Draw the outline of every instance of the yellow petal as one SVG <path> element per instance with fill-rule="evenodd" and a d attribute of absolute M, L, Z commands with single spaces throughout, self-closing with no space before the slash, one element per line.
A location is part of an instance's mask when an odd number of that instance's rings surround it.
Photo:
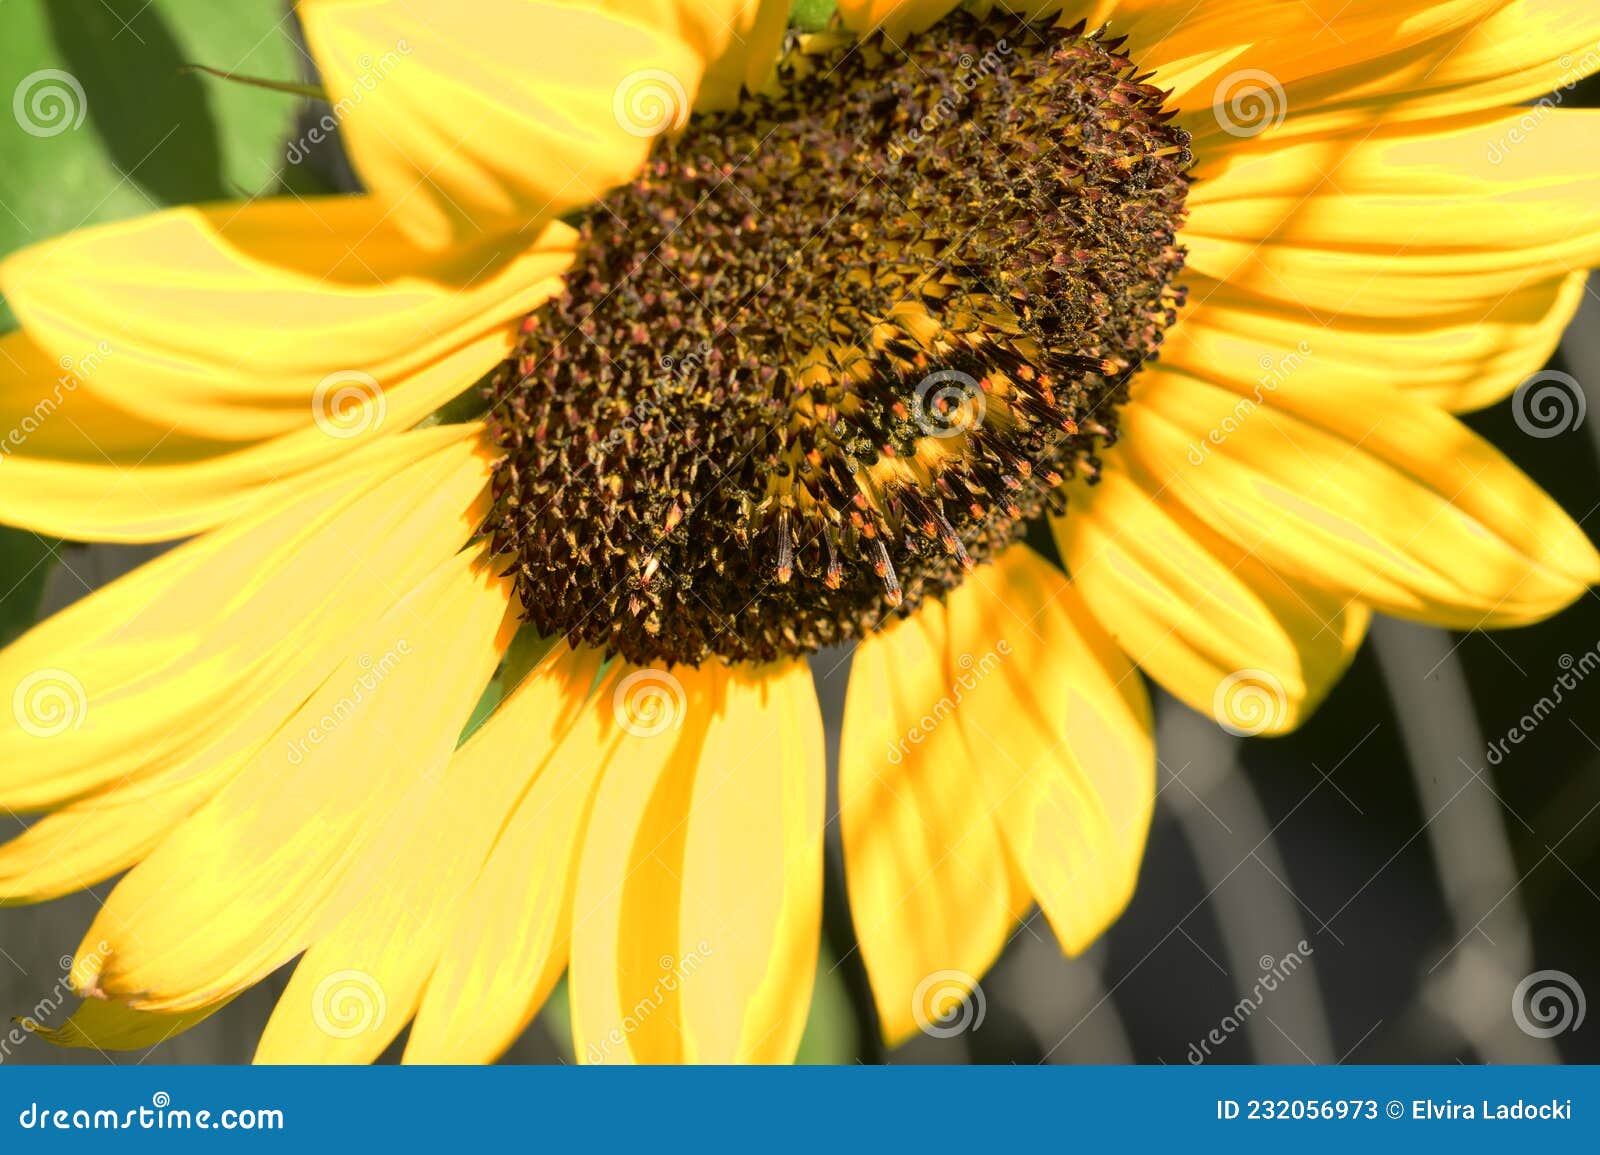
<path fill-rule="evenodd" d="M 272 437 L 298 435 L 296 459 L 319 459 L 348 449 L 353 440 L 403 430 L 469 386 L 503 356 L 518 319 L 561 288 L 559 276 L 570 262 L 574 233 L 560 224 L 502 250 L 428 257 L 408 243 L 380 201 L 367 197 L 331 197 L 208 207 L 185 207 L 78 231 L 10 255 L 0 266 L 0 288 L 46 359 L 74 365 L 83 391 L 164 429 L 243 447 Z M 35 384 L 40 395 L 57 383 L 53 374 Z"/>
<path fill-rule="evenodd" d="M 500 814 L 486 824 L 485 837 L 453 853 L 468 855 L 470 868 L 436 933 L 428 936 L 439 961 L 426 985 L 406 1050 L 407 1063 L 490 1062 L 517 1039 L 549 994 L 567 963 L 576 855 L 595 788 L 608 754 L 603 716 L 611 704 L 593 695 L 598 656 L 588 651 L 560 657 L 529 678 L 463 750 L 458 760 L 498 766 L 517 788 L 494 792 Z"/>
<path fill-rule="evenodd" d="M 575 1044 L 584 1062 L 779 1062 L 792 1060 L 806 1019 L 815 967 L 820 915 L 823 776 L 821 725 L 807 664 L 796 662 L 735 672 L 716 665 L 683 671 L 635 670 L 615 684 L 613 728 L 623 731 L 595 800 L 579 864 L 570 977 Z M 666 711 L 639 708 L 654 702 Z"/>
<path fill-rule="evenodd" d="M 681 1062 L 682 1042 L 678 1032 L 676 967 L 678 887 L 667 863 L 681 861 L 683 820 L 694 768 L 724 673 L 712 664 L 697 670 L 639 670 L 609 685 L 614 716 L 608 720 L 604 695 L 597 714 L 615 772 L 602 776 L 584 834 L 573 897 L 569 985 L 574 1043 L 579 1057 L 588 1063 Z M 654 958 L 647 957 L 645 943 L 671 943 Z M 642 1013 L 635 1013 L 639 989 L 650 992 Z"/>
<path fill-rule="evenodd" d="M 149 778 L 123 782 L 39 819 L 0 846 L 0 904 L 41 902 L 89 887 L 127 868 L 155 847 L 179 822 L 206 802 L 243 765 L 243 754 L 228 758 L 196 758 Z"/>
<path fill-rule="evenodd" d="M 1600 11 L 1584 0 L 1473 0 L 1452 4 L 1349 5 L 1320 25 L 1327 13 L 1300 5 L 1306 23 L 1299 46 L 1291 40 L 1260 43 L 1222 69 L 1200 78 L 1196 92 L 1182 94 L 1183 121 L 1196 135 L 1197 154 L 1204 159 L 1253 150 L 1260 138 L 1363 136 L 1375 125 L 1427 120 L 1537 100 L 1536 108 L 1521 114 L 1537 124 L 1548 110 L 1572 104 L 1575 85 L 1600 67 Z M 1254 30 L 1267 10 L 1293 12 L 1293 5 L 1249 6 L 1256 9 L 1238 24 Z M 1205 5 L 1226 17 L 1230 5 Z M 1376 36 L 1354 34 L 1357 26 L 1375 30 Z"/>
<path fill-rule="evenodd" d="M 670 30 L 699 54 L 705 68 L 696 105 L 697 109 L 724 109 L 736 106 L 742 88 L 757 92 L 764 88 L 776 67 L 790 14 L 788 0 L 603 0 L 601 8 L 647 28 Z"/>
<path fill-rule="evenodd" d="M 44 1040 L 60 1047 L 93 1049 L 101 1052 L 139 1050 L 158 1045 L 198 1024 L 227 1004 L 227 1000 L 190 1012 L 174 1015 L 137 1011 L 115 1001 L 91 998 L 83 1001 L 68 1020 L 56 1028 L 50 1028 L 31 1020 L 24 1020 L 24 1025 Z"/>
<path fill-rule="evenodd" d="M 1500 113 L 1475 113 L 1427 126 L 1403 125 L 1368 134 L 1358 142 L 1296 141 L 1254 148 L 1196 187 L 1183 237 L 1192 270 L 1260 296 L 1282 299 L 1316 313 L 1386 315 L 1492 308 L 1498 300 L 1532 282 L 1554 279 L 1600 261 L 1600 179 L 1584 161 L 1588 145 L 1600 130 L 1600 112 L 1565 110 L 1497 158 L 1490 145 L 1511 131 L 1517 118 Z"/>
<path fill-rule="evenodd" d="M 909 35 L 926 30 L 960 5 L 961 0 L 842 0 L 838 5 L 839 16 L 845 27 L 863 37 L 879 32 L 892 42 L 899 43 Z"/>
<path fill-rule="evenodd" d="M 1251 673 L 1274 692 L 1257 732 L 1284 732 L 1300 724 L 1344 671 L 1363 638 L 1369 614 L 1362 604 L 1348 605 L 1319 588 L 1289 583 L 1249 554 L 1204 528 L 1186 510 L 1160 500 L 1124 469 L 1110 469 L 1095 486 L 1073 486 L 1066 516 L 1052 521 L 1057 543 L 1075 588 L 1107 632 L 1139 666 L 1199 713 L 1215 713 L 1219 692 Z"/>
<path fill-rule="evenodd" d="M 884 1039 L 896 1045 L 949 1010 L 938 1002 L 963 993 L 988 969 L 1004 944 L 1010 927 L 1032 902 L 1026 890 L 1016 886 L 980 775 L 969 759 L 961 728 L 953 717 L 963 696 L 949 663 L 944 606 L 930 600 L 910 617 L 864 639 L 854 650 L 841 738 L 839 794 L 847 886 L 856 935 L 874 993 Z M 973 655 L 975 661 L 992 651 L 996 637 Z"/>
<path fill-rule="evenodd" d="M 1458 36 L 1446 37 L 1419 58 L 1386 61 L 1387 86 L 1394 95 L 1386 102 L 1384 116 L 1432 118 L 1477 109 L 1535 101 L 1541 111 L 1571 102 L 1575 86 L 1600 68 L 1600 9 L 1585 0 L 1514 0 L 1495 4 L 1482 20 L 1475 20 Z M 1532 112 L 1535 121 L 1543 119 L 1540 111 Z"/>
<path fill-rule="evenodd" d="M 698 1063 L 790 1062 L 798 1049 L 810 1006 L 821 924 L 825 766 L 822 723 L 808 662 L 798 660 L 766 667 L 731 669 L 718 718 L 713 720 L 695 773 L 685 832 L 676 962 L 679 971 L 684 1060 Z"/>
<path fill-rule="evenodd" d="M 176 1012 L 196 1009 L 248 987 L 328 931 L 372 888 L 383 885 L 397 852 L 395 818 L 427 791 L 431 777 L 443 772 L 461 730 L 510 637 L 509 586 L 470 551 L 448 561 L 402 599 L 376 625 L 350 633 L 345 660 L 227 787 L 123 878 L 97 916 L 85 942 L 107 941 L 112 949 L 76 981 L 81 989 L 121 999 L 137 1009 Z"/>
<path fill-rule="evenodd" d="M 540 880 L 532 871 L 517 871 L 498 847 L 484 870 L 491 845 L 511 839 L 536 797 L 551 802 L 539 784 L 562 773 L 572 745 L 563 741 L 593 684 L 599 655 L 562 648 L 530 674 L 460 749 L 429 792 L 399 818 L 411 828 L 398 836 L 405 846 L 380 886 L 333 932 L 310 947 L 279 1000 L 255 1053 L 257 1063 L 367 1062 L 377 1057 L 423 1003 L 406 1050 L 411 1061 L 491 1060 L 521 1031 L 516 1010 L 501 1001 L 508 992 L 523 1000 L 529 997 L 521 981 L 531 963 L 523 943 L 502 930 L 533 914 Z M 472 966 L 479 988 L 458 981 L 463 958 Z M 506 901 L 486 911 L 478 894 L 487 889 Z"/>
<path fill-rule="evenodd" d="M 1546 363 L 1583 298 L 1588 274 L 1582 270 L 1529 284 L 1511 293 L 1439 312 L 1435 304 L 1418 298 L 1409 309 L 1380 316 L 1345 313 L 1316 316 L 1291 300 L 1264 298 L 1202 276 L 1185 275 L 1194 304 L 1183 312 L 1162 346 L 1161 363 L 1206 380 L 1252 382 L 1265 397 L 1291 376 L 1306 388 L 1335 393 L 1351 381 L 1371 385 L 1390 385 L 1421 401 L 1455 411 L 1476 409 L 1501 400 Z M 1350 307 L 1360 310 L 1362 297 L 1355 297 Z"/>
<path fill-rule="evenodd" d="M 356 3 L 323 1 L 300 6 L 307 39 L 335 108 L 341 135 L 362 177 L 406 237 L 430 250 L 473 249 L 495 236 L 537 227 L 599 199 L 606 191 L 632 178 L 655 136 L 686 121 L 700 83 L 701 56 L 666 28 L 655 28 L 596 9 L 529 0 L 366 0 Z"/>
<path fill-rule="evenodd" d="M 318 470 L 349 470 L 339 459 L 359 447 L 359 440 L 334 437 L 312 421 L 304 429 L 263 441 L 242 443 L 195 437 L 149 421 L 89 392 L 79 382 L 65 388 L 51 376 L 53 362 L 20 330 L 0 338 L 0 425 L 17 436 L 0 442 L 8 483 L 0 492 L 0 522 L 74 540 L 150 542 L 189 536 L 251 515 L 256 508 L 273 503 Z M 497 359 L 511 343 L 507 334 L 494 334 L 483 343 L 472 345 L 434 367 L 444 388 L 454 389 L 481 372 L 484 358 Z M 406 426 L 384 420 L 382 432 L 395 432 Z"/>
<path fill-rule="evenodd" d="M 75 372 L 64 372 L 25 332 L 16 331 L 0 337 L 0 429 L 0 448 L 9 482 L 0 492 L 0 520 L 38 532 L 83 540 L 155 541 L 184 536 L 245 513 L 252 502 L 330 454 L 327 434 L 316 432 L 316 439 L 287 437 L 249 445 L 194 437 L 151 422 L 89 392 Z"/>
<path fill-rule="evenodd" d="M 1024 546 L 1015 545 L 949 595 L 947 664 L 963 694 L 954 718 L 967 742 L 966 766 L 983 781 L 1007 847 L 1066 952 L 1080 953 L 1119 915 L 1134 891 L 1154 802 L 1155 759 L 1148 700 L 1136 668 L 1112 642 L 1062 574 Z"/>
<path fill-rule="evenodd" d="M 1391 390 L 1353 383 L 1334 393 L 1305 389 L 1290 377 L 1261 405 L 1244 384 L 1228 390 L 1164 369 L 1143 373 L 1123 414 L 1123 435 L 1112 457 L 1123 455 L 1163 494 L 1273 568 L 1390 614 L 1462 628 L 1525 624 L 1556 613 L 1600 578 L 1600 557 L 1580 530 L 1555 503 L 1490 445 L 1438 410 Z"/>
<path fill-rule="evenodd" d="M 249 750 L 269 735 L 344 655 L 344 630 L 369 624 L 473 535 L 483 516 L 489 467 L 479 428 L 458 426 L 426 430 L 371 445 L 303 485 L 286 487 L 280 504 L 172 551 L 36 627 L 0 654 L 0 684 L 14 705 L 0 716 L 0 796 L 13 810 L 48 807 L 109 784 L 169 771 L 180 779 Z"/>

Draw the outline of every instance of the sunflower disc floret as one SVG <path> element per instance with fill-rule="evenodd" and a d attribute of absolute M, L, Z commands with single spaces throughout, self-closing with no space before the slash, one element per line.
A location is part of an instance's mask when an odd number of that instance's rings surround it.
<path fill-rule="evenodd" d="M 955 586 L 1052 503 L 1064 478 L 1096 472 L 1133 372 L 1155 351 L 1182 303 L 1180 228 L 1191 156 L 1160 90 L 1142 81 L 1115 42 L 1077 28 L 1044 28 L 958 15 L 899 48 L 799 40 L 781 66 L 782 95 L 747 98 L 735 111 L 695 117 L 680 136 L 662 141 L 635 182 L 610 194 L 582 225 L 583 243 L 563 294 L 526 319 L 519 347 L 490 381 L 491 427 L 502 451 L 485 531 L 511 566 L 527 619 L 541 632 L 603 647 L 641 664 L 774 659 L 857 637 Z"/>

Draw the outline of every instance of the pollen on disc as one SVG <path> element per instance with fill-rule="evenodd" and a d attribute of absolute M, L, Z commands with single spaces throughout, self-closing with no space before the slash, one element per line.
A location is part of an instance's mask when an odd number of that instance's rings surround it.
<path fill-rule="evenodd" d="M 485 532 L 510 564 L 527 618 L 541 632 L 605 648 L 640 664 L 784 658 L 859 636 L 955 586 L 1055 501 L 1064 478 L 1096 474 L 1133 372 L 1154 353 L 1183 301 L 1179 241 L 1191 155 L 1161 91 L 1141 79 L 1117 43 L 1084 32 L 955 14 L 902 46 L 797 40 L 780 69 L 782 96 L 747 99 L 733 112 L 693 117 L 682 134 L 660 140 L 643 172 L 590 213 L 564 293 L 527 318 L 519 347 L 490 383 L 491 428 L 502 450 Z"/>

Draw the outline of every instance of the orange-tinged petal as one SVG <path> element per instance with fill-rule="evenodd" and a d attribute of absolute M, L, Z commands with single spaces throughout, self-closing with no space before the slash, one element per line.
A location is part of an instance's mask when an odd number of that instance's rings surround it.
<path fill-rule="evenodd" d="M 332 197 L 208 207 L 185 207 L 78 231 L 14 253 L 0 263 L 0 288 L 45 359 L 75 366 L 83 390 L 153 426 L 198 440 L 248 444 L 298 434 L 293 455 L 280 448 L 276 465 L 332 456 L 357 439 L 405 429 L 465 389 L 505 355 L 517 320 L 560 289 L 560 275 L 571 261 L 574 232 L 555 224 L 512 246 L 428 257 L 408 242 L 379 201 L 369 197 Z M 54 372 L 35 385 L 41 394 L 57 382 Z M 27 385 L 8 380 L 6 394 L 13 397 Z"/>
<path fill-rule="evenodd" d="M 1263 12 L 1293 13 L 1297 5 L 1260 6 L 1236 23 L 1252 46 L 1220 67 L 1196 77 L 1193 92 L 1181 92 L 1176 102 L 1185 109 L 1183 123 L 1193 131 L 1204 174 L 1209 160 L 1252 151 L 1264 138 L 1363 136 L 1375 125 L 1428 120 L 1538 100 L 1536 108 L 1521 114 L 1537 124 L 1548 110 L 1574 103 L 1571 94 L 1578 82 L 1600 68 L 1600 10 L 1582 0 L 1470 0 L 1451 4 L 1348 5 L 1335 15 L 1298 5 L 1306 23 L 1299 35 L 1265 42 L 1254 34 Z M 1159 83 L 1167 79 L 1158 62 L 1164 46 L 1152 47 Z M 1229 5 L 1204 5 L 1199 9 L 1227 17 Z"/>
<path fill-rule="evenodd" d="M 1354 0 L 1335 11 L 1308 6 L 1232 0 L 1185 7 L 1160 0 L 1134 0 L 1118 4 L 1110 25 L 1130 38 L 1128 50 L 1141 68 L 1154 72 L 1153 82 L 1172 92 L 1171 101 L 1207 156 L 1249 146 L 1260 136 L 1300 132 L 1302 120 L 1320 108 L 1362 95 L 1395 90 L 1388 80 L 1395 61 L 1443 54 L 1442 45 L 1459 38 L 1502 0 Z"/>
<path fill-rule="evenodd" d="M 928 29 L 960 5 L 960 0 L 842 0 L 838 5 L 839 16 L 845 27 L 863 37 L 880 32 L 889 40 L 898 43 L 911 34 Z"/>

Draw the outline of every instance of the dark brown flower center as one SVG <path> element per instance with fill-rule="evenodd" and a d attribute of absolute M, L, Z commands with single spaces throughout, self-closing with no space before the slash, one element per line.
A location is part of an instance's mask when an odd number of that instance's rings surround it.
<path fill-rule="evenodd" d="M 956 15 L 903 46 L 802 44 L 785 59 L 782 97 L 749 99 L 735 112 L 694 117 L 680 137 L 661 141 L 644 173 L 591 212 L 565 294 L 528 318 L 520 348 L 491 381 L 491 424 L 503 452 L 486 532 L 511 563 L 527 619 L 541 632 L 604 647 L 640 664 L 776 659 L 858 636 L 954 586 L 1046 509 L 1063 478 L 1097 469 L 1096 451 L 1112 440 L 1130 376 L 1155 350 L 1182 302 L 1178 241 L 1190 155 L 1159 90 L 1141 82 L 1116 44 L 1085 33 Z"/>

